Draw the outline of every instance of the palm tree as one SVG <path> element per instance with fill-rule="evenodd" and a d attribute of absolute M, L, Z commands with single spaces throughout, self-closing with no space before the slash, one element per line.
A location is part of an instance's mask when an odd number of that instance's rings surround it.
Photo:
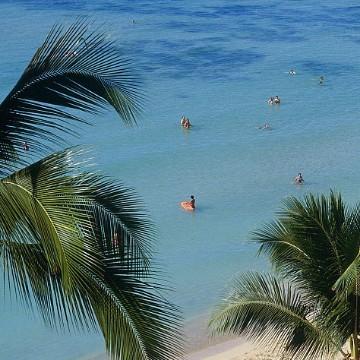
<path fill-rule="evenodd" d="M 235 283 L 228 297 L 221 303 L 212 316 L 210 326 L 214 333 L 243 335 L 261 344 L 271 344 L 274 350 L 293 359 L 333 359 L 341 355 L 345 358 L 359 359 L 359 319 L 360 221 L 360 205 L 351 208 L 346 205 L 339 194 L 331 192 L 329 197 L 308 195 L 301 201 L 293 197 L 287 199 L 277 221 L 267 225 L 253 236 L 260 245 L 260 252 L 268 255 L 277 276 L 249 273 L 240 277 Z"/>
<path fill-rule="evenodd" d="M 45 323 L 55 328 L 101 331 L 110 357 L 116 359 L 174 360 L 181 353 L 180 318 L 178 309 L 163 297 L 163 286 L 157 270 L 151 265 L 152 243 L 154 236 L 154 228 L 135 193 L 121 184 L 99 174 L 79 170 L 84 152 L 78 148 L 70 148 L 50 155 L 32 164 L 28 160 L 51 150 L 53 144 L 63 144 L 62 132 L 69 133 L 75 129 L 73 125 L 83 121 L 78 115 L 79 111 L 96 114 L 107 105 L 112 106 L 127 125 L 134 124 L 142 99 L 139 84 L 129 68 L 129 62 L 123 59 L 113 43 L 106 41 L 104 34 L 95 31 L 89 32 L 89 24 L 83 19 L 66 28 L 60 25 L 54 26 L 13 89 L 0 105 L 0 167 L 3 177 L 0 182 L 0 262 L 10 289 L 27 305 L 38 309 Z"/>

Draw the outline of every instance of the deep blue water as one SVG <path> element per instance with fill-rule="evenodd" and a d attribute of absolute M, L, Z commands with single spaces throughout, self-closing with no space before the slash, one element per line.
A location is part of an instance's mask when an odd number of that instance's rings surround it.
<path fill-rule="evenodd" d="M 346 5 L 333 1 L 243 1 L 211 0 L 195 4 L 191 1 L 3 1 L 0 5 L 0 95 L 5 97 L 54 22 L 70 23 L 78 16 L 91 16 L 97 25 L 103 23 L 110 40 L 117 40 L 120 50 L 136 63 L 136 70 L 143 79 L 147 100 L 144 113 L 137 128 L 126 129 L 111 111 L 92 119 L 95 126 L 83 128 L 85 134 L 79 139 L 68 139 L 72 143 L 92 144 L 99 168 L 134 188 L 141 195 L 157 226 L 159 234 L 156 260 L 164 265 L 175 290 L 170 296 L 183 310 L 187 318 L 203 313 L 213 306 L 237 273 L 256 269 L 267 270 L 266 259 L 256 257 L 256 246 L 249 241 L 251 232 L 273 218 L 283 199 L 289 195 L 301 196 L 307 192 L 326 192 L 331 188 L 338 189 L 351 204 L 359 199 L 359 104 L 360 8 L 355 1 L 347 1 Z M 103 351 L 102 339 L 99 335 L 58 334 L 44 327 L 35 314 L 28 314 L 14 302 L 10 305 L 8 300 L 0 300 L 0 359 L 73 359 Z M 177 203 L 195 193 L 199 207 L 195 214 L 183 213 Z M 179 120 L 182 114 L 188 115 L 195 126 L 189 132 L 179 129 Z M 265 101 L 272 95 L 279 95 L 283 101 L 280 107 L 269 107 Z M 304 174 L 306 185 L 296 188 L 291 179 L 300 171 Z M 257 126 L 267 122 L 273 127 L 273 131 L 259 131 Z M 286 72 L 294 67 L 298 75 L 290 77 Z M 325 84 L 319 87 L 318 78 L 325 75 Z"/>

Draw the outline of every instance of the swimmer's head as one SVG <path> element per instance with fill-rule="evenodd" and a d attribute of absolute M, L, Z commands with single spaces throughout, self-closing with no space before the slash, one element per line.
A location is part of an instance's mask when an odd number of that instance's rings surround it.
<path fill-rule="evenodd" d="M 192 195 L 189 197 L 192 199 L 194 199 L 194 196 Z"/>

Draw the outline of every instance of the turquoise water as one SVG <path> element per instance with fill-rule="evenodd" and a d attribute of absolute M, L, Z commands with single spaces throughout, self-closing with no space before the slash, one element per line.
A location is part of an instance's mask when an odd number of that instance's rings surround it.
<path fill-rule="evenodd" d="M 79 15 L 89 15 L 99 24 L 104 22 L 110 39 L 117 39 L 124 53 L 136 61 L 138 73 L 142 76 L 148 100 L 138 128 L 129 129 L 122 126 L 112 111 L 95 118 L 96 126 L 84 128 L 82 139 L 68 139 L 73 143 L 93 144 L 95 152 L 95 159 L 101 169 L 134 188 L 143 198 L 158 228 L 159 235 L 156 260 L 165 267 L 175 291 L 169 295 L 183 310 L 187 319 L 205 312 L 217 302 L 235 274 L 249 270 L 268 268 L 265 259 L 256 257 L 256 247 L 249 242 L 250 232 L 273 218 L 283 199 L 290 194 L 300 196 L 307 192 L 325 192 L 332 188 L 339 190 L 351 204 L 360 198 L 358 183 L 360 176 L 358 140 L 360 136 L 359 105 L 360 8 L 355 1 L 348 1 L 346 6 L 334 1 L 320 3 L 313 1 L 239 1 L 211 0 L 196 4 L 191 1 L 94 1 L 44 1 L 2 1 L 0 5 L 0 96 L 6 95 L 53 23 L 57 21 L 70 22 Z M 0 300 L 0 359 L 74 359 L 104 350 L 99 335 L 58 334 L 44 327 L 35 314 L 28 314 L 14 302 Z M 198 209 L 193 215 L 181 211 L 177 204 L 191 194 L 197 197 Z M 179 121 L 182 114 L 187 115 L 195 126 L 189 132 L 179 128 Z M 298 188 L 292 184 L 292 179 L 300 170 L 303 174 L 307 184 Z M 271 107 L 266 104 L 267 97 L 277 95 L 283 100 L 280 107 Z M 256 127 L 266 122 L 271 124 L 273 131 L 261 131 Z M 324 86 L 318 86 L 319 75 L 325 75 Z M 286 75 L 290 68 L 296 68 L 297 76 Z"/>

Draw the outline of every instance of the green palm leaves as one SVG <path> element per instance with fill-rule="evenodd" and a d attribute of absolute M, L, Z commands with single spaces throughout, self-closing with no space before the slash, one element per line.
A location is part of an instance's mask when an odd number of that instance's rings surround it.
<path fill-rule="evenodd" d="M 84 20 L 80 20 L 66 29 L 61 25 L 53 27 L 42 46 L 38 49 L 30 63 L 13 89 L 0 105 L 0 116 L 2 124 L 0 131 L 0 167 L 2 171 L 13 168 L 15 162 L 20 159 L 16 156 L 23 141 L 27 141 L 30 145 L 33 152 L 42 154 L 44 149 L 49 150 L 49 140 L 54 143 L 61 143 L 59 132 L 67 132 L 74 127 L 74 123 L 82 119 L 69 112 L 65 108 L 95 113 L 102 109 L 107 105 L 112 106 L 127 124 L 135 123 L 135 116 L 141 108 L 140 104 L 142 96 L 139 91 L 139 82 L 132 74 L 129 68 L 129 61 L 121 57 L 114 43 L 107 41 L 104 34 L 88 31 L 88 23 Z"/>
<path fill-rule="evenodd" d="M 0 260 L 10 287 L 29 306 L 36 306 L 47 324 L 60 328 L 76 327 L 80 330 L 100 329 L 104 337 L 107 351 L 113 359 L 176 359 L 181 353 L 180 321 L 178 309 L 162 297 L 163 287 L 151 262 L 152 244 L 154 229 L 137 196 L 118 182 L 94 173 L 79 171 L 82 164 L 79 158 L 85 154 L 79 148 L 72 148 L 51 155 L 0 180 Z M 69 113 L 67 109 L 96 112 L 107 104 L 112 105 L 126 123 L 132 123 L 139 106 L 138 84 L 127 68 L 127 63 L 119 57 L 114 45 L 106 42 L 103 34 L 87 33 L 87 24 L 82 20 L 64 30 L 61 26 L 54 27 L 15 87 L 0 106 L 0 164 L 5 174 L 19 163 L 25 163 L 27 158 L 19 156 L 19 143 L 29 141 L 31 153 L 43 152 L 50 140 L 60 140 L 57 130 L 68 131 L 79 118 Z"/>
<path fill-rule="evenodd" d="M 357 359 L 357 337 L 360 331 L 358 323 L 359 310 L 357 305 L 359 296 L 358 290 L 359 274 L 360 219 L 358 208 L 351 209 L 346 206 L 339 195 L 332 192 L 329 197 L 308 195 L 301 201 L 290 197 L 285 203 L 284 209 L 280 212 L 278 221 L 272 223 L 255 233 L 255 240 L 260 243 L 260 252 L 267 254 L 280 278 L 255 274 L 248 274 L 236 282 L 231 294 L 214 314 L 211 323 L 214 332 L 243 334 L 257 341 L 270 343 L 273 347 L 293 358 L 310 359 L 331 359 L 342 350 L 349 338 L 353 347 L 352 356 Z"/>
<path fill-rule="evenodd" d="M 321 327 L 317 320 L 313 305 L 292 286 L 288 283 L 284 283 L 270 275 L 264 276 L 253 272 L 239 278 L 234 285 L 231 293 L 218 308 L 209 325 L 215 333 L 228 333 L 244 335 L 265 346 L 271 344 L 272 350 L 281 351 L 298 359 L 319 358 L 324 355 L 337 352 L 335 344 L 331 343 L 332 334 Z"/>

